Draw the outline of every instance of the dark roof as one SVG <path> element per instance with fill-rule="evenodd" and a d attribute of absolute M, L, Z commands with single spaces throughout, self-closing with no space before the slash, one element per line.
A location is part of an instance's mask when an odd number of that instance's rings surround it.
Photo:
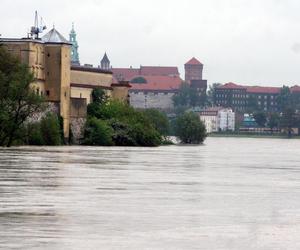
<path fill-rule="evenodd" d="M 71 69 L 71 70 L 78 71 L 92 72 L 97 73 L 112 74 L 112 72 L 107 70 L 104 70 L 100 68 L 87 67 L 81 66 L 73 66 L 72 64 Z"/>
<path fill-rule="evenodd" d="M 110 59 L 109 61 L 107 54 L 106 53 L 106 51 L 101 61 L 101 63 L 110 63 Z"/>

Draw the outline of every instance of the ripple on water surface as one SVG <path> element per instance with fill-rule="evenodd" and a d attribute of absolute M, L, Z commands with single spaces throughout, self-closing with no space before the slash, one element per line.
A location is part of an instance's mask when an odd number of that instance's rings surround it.
<path fill-rule="evenodd" d="M 219 138 L 208 138 L 203 146 L 170 146 L 153 148 L 85 147 L 24 147 L 0 149 L 0 248 L 7 249 L 216 249 L 300 249 L 300 141 L 296 140 Z"/>

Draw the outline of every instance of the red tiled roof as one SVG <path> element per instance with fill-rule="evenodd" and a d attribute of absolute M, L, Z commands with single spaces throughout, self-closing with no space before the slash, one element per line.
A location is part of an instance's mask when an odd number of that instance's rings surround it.
<path fill-rule="evenodd" d="M 138 75 L 140 70 L 136 68 L 112 68 L 111 71 L 112 71 L 115 78 L 121 80 L 129 81 L 136 75 Z"/>
<path fill-rule="evenodd" d="M 260 94 L 258 93 L 265 94 L 279 94 L 281 90 L 281 88 L 279 87 L 270 87 L 254 86 L 247 86 L 247 93 L 256 93 Z"/>
<path fill-rule="evenodd" d="M 189 65 L 202 65 L 202 63 L 194 57 L 191 59 L 186 63 L 184 64 Z"/>
<path fill-rule="evenodd" d="M 146 83 L 130 83 L 132 87 L 131 89 L 134 90 L 178 90 L 182 82 L 182 79 L 178 76 L 141 76 L 139 75 L 133 78 L 139 77 L 143 77 L 148 82 Z"/>
<path fill-rule="evenodd" d="M 171 67 L 153 66 L 141 66 L 140 71 L 140 75 L 155 75 L 166 76 L 170 76 L 179 75 L 179 72 L 177 67 Z"/>
<path fill-rule="evenodd" d="M 231 82 L 227 83 L 219 87 L 216 88 L 227 89 L 246 89 L 246 86 L 239 85 Z"/>
<path fill-rule="evenodd" d="M 150 66 L 141 66 L 140 69 L 136 68 L 113 68 L 111 69 L 115 77 L 115 78 L 129 81 L 135 76 L 140 75 L 149 76 L 153 75 L 160 76 L 179 76 L 179 72 L 177 67 L 170 67 Z"/>
<path fill-rule="evenodd" d="M 293 85 L 290 89 L 291 93 L 300 93 L 300 86 L 296 85 L 294 87 Z"/>

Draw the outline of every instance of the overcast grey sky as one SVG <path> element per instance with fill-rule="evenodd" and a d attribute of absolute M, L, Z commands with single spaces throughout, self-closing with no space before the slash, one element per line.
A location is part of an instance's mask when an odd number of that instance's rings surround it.
<path fill-rule="evenodd" d="M 178 66 L 183 75 L 183 64 L 189 59 L 194 56 L 204 63 L 204 77 L 210 82 L 235 82 L 243 84 L 266 85 L 300 84 L 300 0 L 150 0 L 42 0 L 1 0 L 0 17 L 0 34 L 4 37 L 20 37 L 24 36 L 33 22 L 35 9 L 44 18 L 49 31 L 53 24 L 67 39 L 73 21 L 78 35 L 79 49 L 81 63 L 91 63 L 97 66 L 106 50 L 113 67 L 123 67 L 145 65 Z"/>

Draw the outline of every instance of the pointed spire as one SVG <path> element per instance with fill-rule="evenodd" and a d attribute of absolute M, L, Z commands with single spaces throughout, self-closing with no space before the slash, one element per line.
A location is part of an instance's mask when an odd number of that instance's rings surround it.
<path fill-rule="evenodd" d="M 109 61 L 106 51 L 101 61 L 101 69 L 108 70 L 110 69 L 110 59 Z"/>
<path fill-rule="evenodd" d="M 76 33 L 74 27 L 74 22 L 72 22 L 72 28 L 69 35 L 69 40 L 71 44 L 72 42 L 71 55 L 71 61 L 72 65 L 80 65 L 78 49 L 79 47 L 76 38 Z"/>

